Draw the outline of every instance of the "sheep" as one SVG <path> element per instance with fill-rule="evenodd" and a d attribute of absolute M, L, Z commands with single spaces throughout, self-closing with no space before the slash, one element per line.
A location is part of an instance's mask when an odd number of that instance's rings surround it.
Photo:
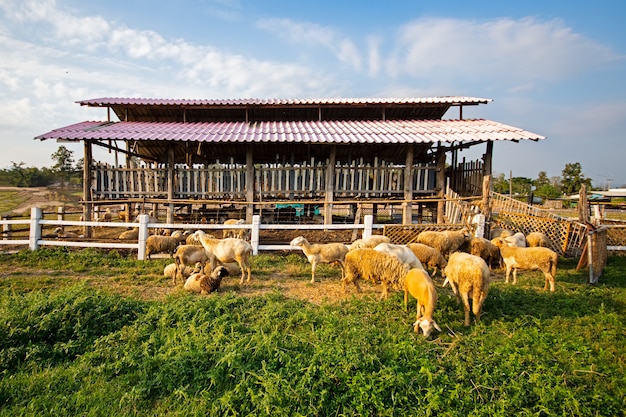
<path fill-rule="evenodd" d="M 246 240 L 248 234 L 246 229 L 240 228 L 235 229 L 223 229 L 223 238 L 232 237 Z M 245 224 L 245 219 L 229 219 L 224 221 L 224 225 L 240 225 Z"/>
<path fill-rule="evenodd" d="M 445 269 L 446 279 L 444 285 L 449 282 L 458 302 L 463 300 L 465 316 L 464 321 L 465 326 L 470 326 L 470 307 L 469 298 L 472 297 L 472 311 L 477 322 L 480 321 L 480 317 L 483 304 L 487 297 L 490 280 L 490 271 L 485 261 L 480 257 L 463 252 L 456 252 L 450 255 L 447 265 Z"/>
<path fill-rule="evenodd" d="M 414 330 L 417 334 L 421 328 L 425 338 L 429 337 L 433 328 L 441 332 L 441 329 L 433 318 L 433 314 L 436 304 L 438 296 L 432 280 L 425 270 L 417 268 L 412 268 L 407 274 L 404 279 L 404 301 L 405 311 L 408 310 L 408 296 L 409 292 L 416 300 L 417 304 L 416 320 L 413 324 Z"/>
<path fill-rule="evenodd" d="M 134 229 L 127 230 L 121 233 L 118 237 L 119 240 L 138 240 L 139 230 L 138 228 L 134 228 Z"/>
<path fill-rule="evenodd" d="M 221 283 L 222 278 L 228 275 L 228 270 L 223 266 L 219 266 L 213 270 L 208 276 L 202 272 L 202 267 L 197 265 L 193 274 L 190 275 L 185 282 L 183 288 L 188 291 L 206 295 L 217 290 Z"/>
<path fill-rule="evenodd" d="M 106 208 L 105 211 L 102 216 L 102 221 L 106 222 L 110 222 L 112 219 L 112 214 L 110 208 Z"/>
<path fill-rule="evenodd" d="M 307 239 L 302 236 L 298 236 L 290 242 L 290 246 L 295 246 L 300 247 L 311 265 L 311 283 L 315 283 L 315 274 L 318 263 L 337 263 L 340 267 L 342 271 L 342 279 L 344 275 L 344 261 L 346 254 L 348 251 L 348 247 L 342 243 L 310 244 Z"/>
<path fill-rule="evenodd" d="M 382 235 L 372 235 L 367 238 L 361 238 L 356 240 L 349 245 L 349 250 L 357 249 L 362 248 L 373 248 L 381 243 L 391 243 L 391 239 L 389 237 Z"/>
<path fill-rule="evenodd" d="M 79 234 L 69 231 L 65 231 L 62 227 L 58 227 L 54 230 L 54 234 L 55 234 L 57 238 L 78 238 Z"/>
<path fill-rule="evenodd" d="M 530 270 L 540 270 L 544 273 L 545 281 L 544 290 L 550 289 L 551 293 L 555 291 L 555 280 L 558 256 L 555 252 L 548 248 L 542 247 L 520 247 L 510 246 L 503 238 L 496 238 L 492 242 L 499 247 L 502 258 L 506 268 L 505 284 L 509 282 L 510 273 L 513 269 L 513 284 L 517 283 L 517 269 Z"/>
<path fill-rule="evenodd" d="M 436 249 L 444 256 L 448 255 L 459 250 L 463 245 L 469 242 L 469 232 L 467 228 L 455 231 L 425 231 L 420 233 L 417 237 L 417 243 L 425 244 Z"/>
<path fill-rule="evenodd" d="M 436 249 L 429 246 L 425 244 L 419 243 L 410 243 L 406 245 L 417 257 L 423 265 L 433 269 L 432 275 L 435 276 L 438 271 L 441 271 L 443 274 L 443 270 L 447 264 L 447 262 L 441 253 Z"/>
<path fill-rule="evenodd" d="M 410 268 L 415 268 L 424 269 L 423 265 L 418 258 L 408 246 L 388 243 L 380 243 L 374 248 L 375 250 L 395 256 L 402 262 L 406 264 Z"/>
<path fill-rule="evenodd" d="M 345 257 L 344 266 L 344 276 L 342 280 L 342 286 L 344 293 L 346 290 L 346 284 L 351 283 L 355 285 L 357 292 L 361 291 L 358 280 L 363 279 L 376 283 L 382 283 L 382 290 L 381 299 L 387 299 L 389 288 L 399 290 L 403 290 L 403 280 L 409 270 L 408 266 L 400 261 L 394 256 L 368 248 L 349 250 Z"/>
<path fill-rule="evenodd" d="M 199 263 L 204 266 L 209 260 L 209 255 L 203 246 L 191 245 L 179 245 L 173 256 L 176 267 L 178 272 L 183 278 L 182 273 L 188 265 Z M 177 280 L 177 276 L 174 276 L 172 282 L 175 286 Z"/>
<path fill-rule="evenodd" d="M 176 282 L 176 278 L 179 273 L 178 266 L 176 263 L 171 263 L 164 267 L 163 275 L 164 277 L 171 278 L 174 283 Z M 180 274 L 184 280 L 193 273 L 194 269 L 188 266 L 180 270 Z"/>
<path fill-rule="evenodd" d="M 526 237 L 526 243 L 527 247 L 551 247 L 551 242 L 545 234 L 541 232 L 530 232 Z"/>
<path fill-rule="evenodd" d="M 526 247 L 526 238 L 524 234 L 520 232 L 518 232 L 510 236 L 509 236 L 503 239 L 508 243 L 509 246 L 523 247 Z"/>
<path fill-rule="evenodd" d="M 156 235 L 150 235 L 146 240 L 146 254 L 149 260 L 152 254 L 162 252 L 167 252 L 171 258 L 182 240 L 182 235 L 176 237 Z"/>
<path fill-rule="evenodd" d="M 500 249 L 488 239 L 480 237 L 473 237 L 470 241 L 470 254 L 483 258 L 486 262 L 489 267 L 495 264 L 500 266 L 501 260 Z"/>
<path fill-rule="evenodd" d="M 491 230 L 490 234 L 490 238 L 491 240 L 497 237 L 501 237 L 505 238 L 506 237 L 511 236 L 515 233 L 507 229 L 501 228 L 495 228 Z"/>
<path fill-rule="evenodd" d="M 201 245 L 198 232 L 200 232 L 205 233 L 202 231 L 196 231 L 196 232 L 189 234 L 185 237 L 185 243 L 188 245 L 192 245 L 201 246 Z M 214 239 L 214 236 L 209 234 L 206 235 Z"/>
<path fill-rule="evenodd" d="M 235 238 L 217 239 L 210 237 L 202 231 L 198 231 L 199 237 L 202 245 L 208 252 L 211 270 L 214 270 L 216 262 L 224 263 L 237 262 L 241 270 L 241 276 L 240 285 L 244 284 L 244 279 L 247 272 L 247 281 L 250 282 L 251 276 L 250 257 L 252 253 L 252 246 L 245 240 Z"/>

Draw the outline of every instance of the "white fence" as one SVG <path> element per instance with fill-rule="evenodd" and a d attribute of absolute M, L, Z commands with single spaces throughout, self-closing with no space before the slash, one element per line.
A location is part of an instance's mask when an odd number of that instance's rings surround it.
<path fill-rule="evenodd" d="M 0 245 L 25 246 L 34 251 L 44 246 L 89 247 L 100 248 L 137 250 L 139 260 L 146 260 L 146 242 L 150 229 L 194 230 L 249 229 L 253 254 L 257 255 L 259 251 L 286 250 L 300 249 L 289 245 L 263 245 L 259 238 L 261 229 L 284 230 L 335 230 L 339 229 L 362 230 L 362 237 L 369 237 L 374 229 L 383 228 L 383 225 L 373 225 L 373 215 L 366 215 L 362 224 L 305 225 L 301 224 L 261 224 L 260 216 L 255 215 L 251 224 L 230 225 L 216 224 L 206 224 L 148 223 L 149 216 L 144 214 L 138 217 L 139 223 L 84 221 L 50 220 L 43 219 L 43 211 L 39 208 L 32 208 L 30 220 L 0 220 L 0 224 L 5 228 L 14 225 L 29 225 L 28 239 L 6 239 L 0 240 Z M 138 228 L 139 232 L 137 242 L 110 242 L 86 241 L 79 238 L 75 240 L 66 240 L 46 239 L 42 238 L 42 229 L 44 225 L 61 227 L 68 226 L 95 227 L 116 227 L 125 229 L 132 228 Z"/>

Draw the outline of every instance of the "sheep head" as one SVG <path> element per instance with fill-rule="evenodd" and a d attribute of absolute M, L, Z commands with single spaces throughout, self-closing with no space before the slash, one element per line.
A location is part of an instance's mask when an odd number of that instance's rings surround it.
<path fill-rule="evenodd" d="M 417 321 L 413 324 L 414 330 L 417 334 L 421 328 L 425 338 L 429 337 L 433 329 L 433 328 L 441 332 L 441 329 L 434 320 L 430 319 L 422 318 Z"/>
<path fill-rule="evenodd" d="M 303 236 L 299 236 L 295 238 L 290 242 L 290 246 L 298 246 L 307 245 L 308 243 L 308 241 Z"/>

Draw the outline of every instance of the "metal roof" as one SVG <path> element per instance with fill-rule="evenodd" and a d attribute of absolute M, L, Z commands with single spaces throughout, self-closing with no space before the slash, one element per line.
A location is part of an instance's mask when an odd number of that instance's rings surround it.
<path fill-rule="evenodd" d="M 274 142 L 342 144 L 436 143 L 475 142 L 498 141 L 543 140 L 543 136 L 497 122 L 481 119 L 468 119 L 464 120 L 418 120 L 396 121 L 340 121 L 260 122 L 249 123 L 241 122 L 175 123 L 151 122 L 104 122 L 88 121 L 56 129 L 35 138 L 40 140 L 53 139 L 72 141 L 93 140 L 157 141 L 205 142 L 216 143 L 253 143 Z"/>

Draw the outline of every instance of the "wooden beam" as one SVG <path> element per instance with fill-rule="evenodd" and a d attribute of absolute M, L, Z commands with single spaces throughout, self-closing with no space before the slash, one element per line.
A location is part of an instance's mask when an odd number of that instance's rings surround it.
<path fill-rule="evenodd" d="M 254 204 L 253 206 L 254 198 L 254 155 L 252 146 L 248 146 L 246 150 L 246 154 L 245 191 L 247 205 L 246 206 L 246 223 L 252 223 L 252 219 L 254 214 Z"/>
<path fill-rule="evenodd" d="M 174 223 L 174 206 L 173 202 L 174 196 L 174 185 L 175 163 L 175 157 L 174 148 L 172 144 L 168 144 L 167 151 L 167 156 L 168 160 L 167 165 L 167 197 L 170 203 L 167 206 L 167 223 Z"/>
<path fill-rule="evenodd" d="M 327 162 L 325 195 L 324 210 L 324 224 L 332 224 L 332 217 L 334 194 L 334 180 L 335 174 L 336 152 L 336 145 L 331 145 L 329 155 Z"/>
<path fill-rule="evenodd" d="M 92 160 L 93 160 L 91 143 L 84 141 L 83 178 L 83 199 L 86 203 L 92 200 L 91 191 L 91 182 Z M 90 202 L 83 205 L 83 217 L 84 221 L 91 221 L 93 205 Z M 83 233 L 85 237 L 91 237 L 92 230 L 90 226 L 85 226 Z"/>
<path fill-rule="evenodd" d="M 434 188 L 438 189 L 438 194 L 439 200 L 437 204 L 437 224 L 445 223 L 444 215 L 445 209 L 445 196 L 446 180 L 445 169 L 446 153 L 443 147 L 439 146 L 437 150 L 436 184 Z"/>
<path fill-rule="evenodd" d="M 406 202 L 403 208 L 403 224 L 412 224 L 412 205 L 411 200 L 413 200 L 413 183 L 412 185 L 413 175 L 414 149 L 412 145 L 408 144 L 406 151 L 406 157 L 404 173 L 404 198 Z"/>

